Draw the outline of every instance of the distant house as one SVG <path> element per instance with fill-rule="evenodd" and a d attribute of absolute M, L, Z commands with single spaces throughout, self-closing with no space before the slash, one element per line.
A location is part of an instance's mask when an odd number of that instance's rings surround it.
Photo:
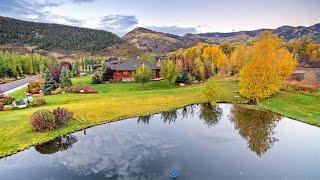
<path fill-rule="evenodd" d="M 144 64 L 145 65 L 152 71 L 152 79 L 155 79 L 160 78 L 160 68 L 157 64 L 153 64 L 149 62 L 140 60 L 120 60 L 116 58 L 112 57 L 113 58 L 110 58 L 105 61 L 106 65 L 112 72 L 112 74 L 113 80 L 118 81 L 132 81 L 133 79 L 133 75 L 137 68 Z M 98 65 L 94 68 L 96 68 L 96 70 L 100 70 L 102 65 Z"/>
<path fill-rule="evenodd" d="M 304 76 L 307 72 L 312 71 L 317 75 L 318 82 L 320 82 L 320 68 L 303 68 L 299 67 L 293 72 L 292 77 L 292 79 L 299 81 L 303 80 L 304 78 Z"/>

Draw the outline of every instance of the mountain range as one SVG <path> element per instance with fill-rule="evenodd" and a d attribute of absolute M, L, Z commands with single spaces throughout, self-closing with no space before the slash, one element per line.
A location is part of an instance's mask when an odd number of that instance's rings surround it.
<path fill-rule="evenodd" d="M 313 38 L 316 42 L 320 42 L 320 23 L 308 27 L 304 26 L 284 26 L 274 29 L 261 29 L 249 31 L 242 31 L 226 33 L 221 33 L 217 32 L 211 33 L 187 34 L 182 36 L 159 32 L 140 27 L 134 29 L 126 34 L 122 38 L 108 31 L 69 26 L 65 25 L 44 23 L 26 21 L 0 16 L 0 49 L 7 49 L 16 51 L 31 52 L 29 51 L 53 55 L 60 54 L 62 58 L 76 58 L 77 56 L 96 55 L 112 55 L 126 57 L 134 57 L 146 53 L 164 54 L 182 48 L 189 47 L 199 42 L 217 43 L 228 41 L 236 43 L 241 42 L 246 42 L 255 39 L 261 31 L 268 30 L 279 36 L 285 40 L 289 40 L 306 36 Z"/>

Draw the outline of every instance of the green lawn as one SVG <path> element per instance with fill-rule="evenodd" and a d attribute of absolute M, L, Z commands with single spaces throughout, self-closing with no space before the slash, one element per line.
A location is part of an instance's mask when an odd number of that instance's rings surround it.
<path fill-rule="evenodd" d="M 170 84 L 164 81 L 149 82 L 142 88 L 140 84 L 134 83 L 115 83 L 95 85 L 99 93 L 95 94 L 63 94 L 48 96 L 45 97 L 47 104 L 41 107 L 31 107 L 26 109 L 0 112 L 0 156 L 11 154 L 35 144 L 49 140 L 61 135 L 75 131 L 98 124 L 114 121 L 122 118 L 159 112 L 176 108 L 191 104 L 203 102 L 203 98 L 201 94 L 201 85 L 182 87 Z M 268 100 L 261 102 L 260 106 L 264 108 L 292 118 L 318 125 L 320 126 L 320 97 L 316 95 L 301 94 L 282 91 L 277 95 Z M 38 133 L 33 131 L 29 123 L 29 118 L 33 112 L 39 109 L 44 108 L 52 109 L 58 107 L 64 107 L 70 109 L 78 119 L 83 119 L 83 123 L 73 119 L 69 124 L 47 133 Z M 220 102 L 241 103 L 247 102 L 236 93 L 238 88 L 238 82 L 234 81 L 218 81 L 225 92 L 225 97 Z M 91 76 L 73 79 L 74 84 L 82 85 L 91 83 Z M 21 89 L 11 95 L 17 98 L 22 98 L 25 90 Z"/>

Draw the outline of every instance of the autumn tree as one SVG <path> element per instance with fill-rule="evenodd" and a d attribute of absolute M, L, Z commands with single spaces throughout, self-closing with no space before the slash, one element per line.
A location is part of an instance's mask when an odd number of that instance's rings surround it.
<path fill-rule="evenodd" d="M 294 54 L 297 59 L 298 59 L 300 63 L 310 64 L 311 65 L 315 64 L 320 64 L 320 44 L 315 43 L 311 38 L 307 37 L 302 37 L 302 38 L 291 40 L 286 43 L 286 46 L 289 51 Z"/>
<path fill-rule="evenodd" d="M 138 67 L 134 75 L 134 77 L 135 81 L 142 84 L 143 85 L 148 82 L 150 81 L 151 77 L 151 72 L 145 64 L 143 64 L 139 67 Z"/>
<path fill-rule="evenodd" d="M 176 79 L 177 78 L 179 74 L 179 70 L 177 66 L 170 60 L 166 60 L 162 65 L 161 70 L 161 76 L 165 79 L 169 81 L 171 83 L 175 83 Z"/>
<path fill-rule="evenodd" d="M 227 41 L 223 41 L 219 46 L 219 47 L 222 51 L 223 53 L 229 57 L 235 49 L 234 45 Z"/>
<path fill-rule="evenodd" d="M 227 58 L 226 56 L 221 50 L 218 46 L 214 45 L 209 45 L 211 46 L 208 46 L 203 49 L 203 53 L 202 55 L 204 64 L 213 66 L 214 67 L 219 71 L 223 70 L 226 66 L 227 62 Z"/>
<path fill-rule="evenodd" d="M 218 83 L 211 78 L 205 84 L 202 90 L 202 94 L 204 95 L 206 101 L 212 104 L 216 104 L 217 102 L 221 100 L 224 95 L 223 90 Z"/>
<path fill-rule="evenodd" d="M 291 75 L 296 66 L 296 61 L 291 53 L 283 48 L 283 43 L 280 38 L 274 35 L 269 32 L 264 32 L 260 34 L 258 39 L 254 44 L 251 51 L 250 51 L 248 60 L 240 71 L 240 94 L 249 99 L 255 102 L 257 102 L 272 95 L 277 92 L 284 81 L 287 78 Z"/>
<path fill-rule="evenodd" d="M 226 67 L 226 71 L 228 71 L 231 75 L 238 74 L 240 70 L 248 59 L 250 54 L 250 47 L 248 47 L 244 45 L 240 45 L 236 46 L 229 59 Z"/>

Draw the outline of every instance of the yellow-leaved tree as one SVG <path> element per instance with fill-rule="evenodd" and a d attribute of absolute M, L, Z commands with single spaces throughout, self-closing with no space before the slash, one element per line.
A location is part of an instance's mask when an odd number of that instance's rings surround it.
<path fill-rule="evenodd" d="M 247 62 L 243 66 L 243 67 L 240 71 L 240 94 L 249 99 L 253 101 L 257 102 L 265 98 L 269 97 L 278 91 L 285 79 L 291 75 L 295 68 L 297 63 L 293 56 L 289 51 L 285 50 L 283 46 L 284 44 L 278 36 L 274 35 L 270 32 L 266 31 L 261 33 L 257 41 L 253 45 L 248 55 Z"/>
<path fill-rule="evenodd" d="M 213 64 L 218 70 L 220 70 L 224 69 L 227 63 L 227 58 L 226 56 L 218 46 L 214 45 L 209 45 L 211 46 L 208 46 L 203 49 L 203 53 L 202 55 L 203 59 L 206 64 L 209 63 Z"/>
<path fill-rule="evenodd" d="M 241 68 L 242 68 L 246 61 L 248 61 L 250 55 L 251 47 L 249 47 L 245 45 L 241 44 L 241 45 L 236 46 L 230 57 L 228 62 L 227 65 L 226 69 L 231 75 L 238 74 Z"/>

